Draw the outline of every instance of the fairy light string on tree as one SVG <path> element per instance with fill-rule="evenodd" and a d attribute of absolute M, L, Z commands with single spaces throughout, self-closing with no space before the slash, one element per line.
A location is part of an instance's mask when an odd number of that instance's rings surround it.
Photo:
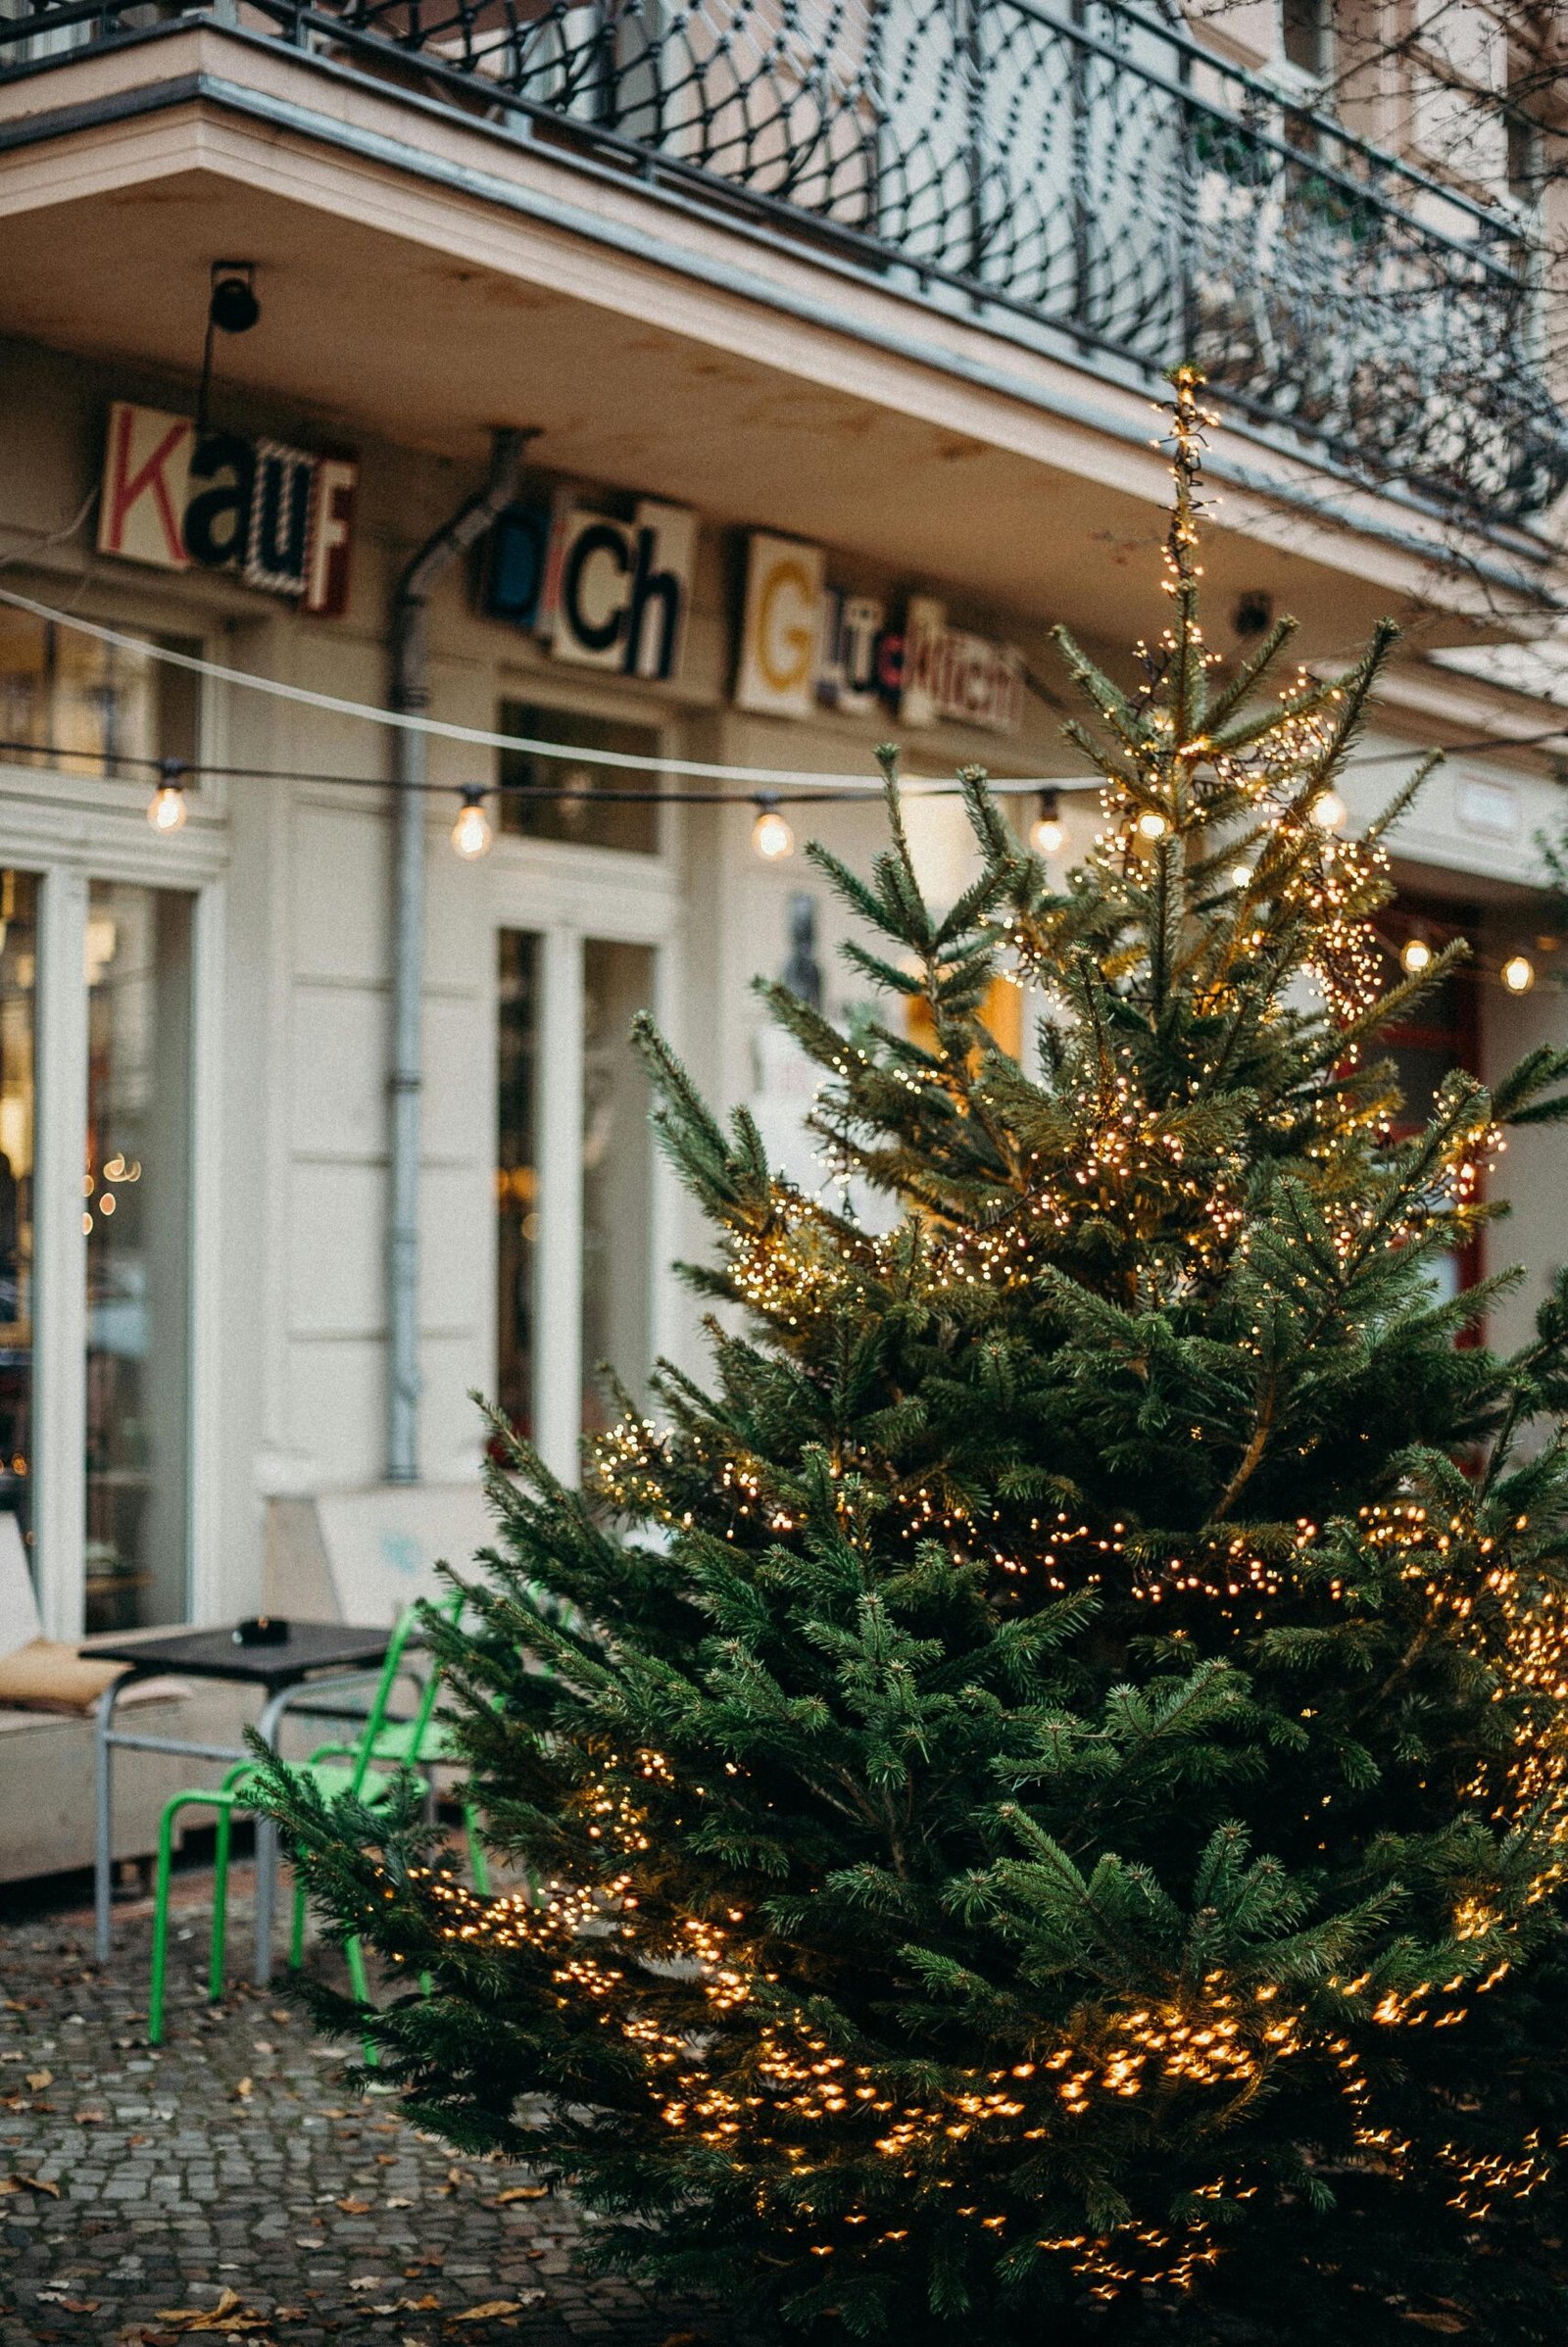
<path fill-rule="evenodd" d="M 834 1175 L 896 1201 L 891 1229 L 775 1175 L 746 1112 L 721 1125 L 646 1024 L 661 1138 L 717 1236 L 693 1283 L 714 1304 L 708 1382 L 662 1365 L 647 1411 L 622 1393 L 573 1492 L 498 1425 L 497 1540 L 461 1628 L 432 1621 L 490 1838 L 522 1886 L 481 1897 L 432 1843 L 415 1787 L 391 1827 L 273 1772 L 274 1798 L 321 1911 L 379 1954 L 393 1993 L 371 2014 L 318 1991 L 324 2016 L 376 2041 L 385 2081 L 420 2124 L 563 2178 L 596 2213 L 594 2255 L 824 2337 L 1033 2343 L 1161 2337 L 1394 2343 L 1429 2314 L 1501 2347 L 1550 2336 L 1568 2312 L 1557 2210 L 1568 2130 L 1561 1906 L 1568 1868 L 1568 1572 L 1564 1565 L 1568 1279 L 1552 1288 L 1530 1345 L 1507 1360 L 1469 1343 L 1493 1290 L 1440 1298 L 1432 1269 L 1494 1214 L 1477 1187 L 1508 1125 L 1562 1118 L 1568 1054 L 1543 1048 L 1490 1091 L 1456 1075 L 1408 1137 L 1381 1039 L 1456 961 L 1456 941 L 1405 975 L 1379 943 L 1390 815 L 1356 839 L 1325 821 L 1392 638 L 1339 677 L 1276 676 L 1290 623 L 1231 671 L 1201 638 L 1201 386 L 1176 377 L 1167 624 L 1128 692 L 1060 638 L 1088 713 L 1074 737 L 1103 779 L 1100 836 L 1070 874 L 1023 848 L 977 772 L 963 777 L 978 875 L 945 914 L 920 895 L 887 751 L 889 840 L 866 876 L 811 851 L 863 928 L 850 958 L 889 1010 L 849 1035 L 777 985 L 769 1006 L 821 1073 L 813 1125 Z M 981 1015 L 1000 968 L 1045 999 L 1035 1075 L 996 1045 Z"/>

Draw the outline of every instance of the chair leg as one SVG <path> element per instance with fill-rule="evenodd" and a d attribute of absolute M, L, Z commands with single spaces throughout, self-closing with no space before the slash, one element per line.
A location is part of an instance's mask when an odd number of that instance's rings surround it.
<path fill-rule="evenodd" d="M 154 1890 L 154 1921 L 148 2019 L 148 2043 L 154 2045 L 161 2044 L 164 2032 L 170 1895 L 174 1820 L 182 1807 L 212 1801 L 212 1794 L 183 1792 L 170 1797 L 161 1814 Z"/>
<path fill-rule="evenodd" d="M 226 1908 L 232 1819 L 232 1808 L 226 1802 L 218 1812 L 215 1850 L 214 1902 L 211 1937 L 208 1991 L 210 2001 L 217 2002 L 222 1997 L 226 1926 Z"/>
<path fill-rule="evenodd" d="M 345 1952 L 351 1982 L 356 1996 L 362 2005 L 368 2005 L 370 2000 L 362 1943 L 356 1935 L 345 1942 Z M 379 2065 L 379 2050 L 367 2038 L 364 2043 L 364 2054 L 367 2065 L 373 2068 Z"/>

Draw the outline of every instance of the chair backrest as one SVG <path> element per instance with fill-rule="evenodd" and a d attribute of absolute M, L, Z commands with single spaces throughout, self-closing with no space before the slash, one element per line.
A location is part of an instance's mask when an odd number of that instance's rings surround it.
<path fill-rule="evenodd" d="M 377 1753 L 377 1745 L 388 1723 L 387 1714 L 398 1681 L 406 1675 L 405 1651 L 418 1632 L 424 1608 L 418 1602 L 403 1608 L 393 1631 L 377 1686 L 369 1706 L 356 1751 L 350 1790 L 361 1794 Z M 439 1692 L 440 1674 L 433 1661 L 423 1680 L 418 1704 L 408 1726 L 407 1749 L 400 1756 L 411 1765 L 417 1763 Z M 456 1592 L 433 1610 L 453 1624 L 459 1619 L 463 1604 L 462 1592 Z"/>

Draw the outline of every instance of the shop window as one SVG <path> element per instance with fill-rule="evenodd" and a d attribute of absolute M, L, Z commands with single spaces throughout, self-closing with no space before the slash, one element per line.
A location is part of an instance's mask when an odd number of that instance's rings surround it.
<path fill-rule="evenodd" d="M 617 797 L 621 793 L 647 793 L 657 787 L 658 777 L 644 768 L 572 761 L 509 751 L 500 753 L 500 830 L 506 835 L 651 855 L 658 852 L 658 806 Z M 662 746 L 657 729 L 644 724 L 508 699 L 500 705 L 498 731 L 615 756 L 658 757 Z"/>
<path fill-rule="evenodd" d="M 539 939 L 530 932 L 503 930 L 499 937 L 497 1073 L 498 1130 L 496 1188 L 497 1241 L 497 1403 L 518 1434 L 531 1438 L 534 1432 L 535 1277 L 539 1232 L 537 1122 Z"/>
<path fill-rule="evenodd" d="M 1399 1139 L 1425 1130 L 1445 1079 L 1455 1070 L 1478 1073 L 1480 1052 L 1477 984 L 1473 966 L 1461 963 L 1426 992 L 1407 1018 L 1388 1027 L 1381 1044 L 1394 1062 L 1403 1100 L 1393 1129 Z M 1482 918 L 1476 908 L 1426 911 L 1410 900 L 1403 900 L 1380 924 L 1390 954 L 1398 955 L 1412 938 L 1437 951 L 1458 935 L 1479 936 Z M 1447 1297 L 1475 1284 L 1483 1274 L 1479 1235 L 1433 1267 L 1439 1293 Z"/>
<path fill-rule="evenodd" d="M 1332 0 L 1282 0 L 1281 22 L 1282 45 L 1287 62 L 1303 73 L 1317 79 L 1325 78 L 1330 71 L 1332 31 Z"/>
<path fill-rule="evenodd" d="M 0 871 L 0 1509 L 13 1513 L 29 1547 L 31 1540 L 32 1390 L 34 1330 L 33 1241 L 33 1188 L 35 1099 L 36 880 L 29 874 Z"/>
<path fill-rule="evenodd" d="M 194 673 L 153 658 L 154 647 L 200 655 L 200 640 L 124 630 L 136 640 L 129 646 L 110 644 L 14 610 L 0 609 L 0 760 L 48 765 L 56 771 L 145 781 L 150 761 L 169 757 L 193 765 L 197 757 L 198 679 Z"/>
<path fill-rule="evenodd" d="M 652 1006 L 655 953 L 648 946 L 588 940 L 584 949 L 582 1293 L 583 1429 L 589 1433 L 605 1426 L 608 1413 L 595 1372 L 609 1362 L 632 1394 L 641 1394 L 650 1363 L 650 1223 L 653 1172 L 650 1089 L 644 1065 L 629 1037 L 630 1022 L 637 1010 Z"/>
<path fill-rule="evenodd" d="M 191 1002 L 192 901 L 183 894 L 111 882 L 91 884 L 87 928 L 88 1038 L 87 1159 L 82 1182 L 87 1289 L 85 1513 L 85 1599 L 87 1631 L 117 1631 L 184 1619 L 188 1594 Z"/>

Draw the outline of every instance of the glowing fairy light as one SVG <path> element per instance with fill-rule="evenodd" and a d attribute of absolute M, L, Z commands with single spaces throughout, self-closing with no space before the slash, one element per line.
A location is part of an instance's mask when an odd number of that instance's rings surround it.
<path fill-rule="evenodd" d="M 753 847 L 758 856 L 765 861 L 777 861 L 793 856 L 795 844 L 793 829 L 772 799 L 760 799 L 757 802 L 759 809 L 753 828 Z"/>

